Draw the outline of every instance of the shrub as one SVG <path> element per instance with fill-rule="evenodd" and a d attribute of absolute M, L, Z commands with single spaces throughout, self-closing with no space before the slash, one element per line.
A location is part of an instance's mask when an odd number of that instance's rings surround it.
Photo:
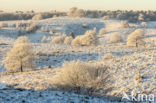
<path fill-rule="evenodd" d="M 145 41 L 143 40 L 144 36 L 144 30 L 140 29 L 138 29 L 136 30 L 129 35 L 127 39 L 127 45 L 130 46 L 137 47 L 143 45 L 145 45 Z"/>
<path fill-rule="evenodd" d="M 44 36 L 41 41 L 42 43 L 46 43 L 47 41 L 47 40 L 46 36 Z"/>
<path fill-rule="evenodd" d="M 103 59 L 113 59 L 114 57 L 115 56 L 111 53 L 109 53 L 105 54 L 102 58 Z"/>
<path fill-rule="evenodd" d="M 5 66 L 6 70 L 10 71 L 14 71 L 21 70 L 22 73 L 23 69 L 33 68 L 35 67 L 34 62 L 34 57 L 31 44 L 29 40 L 26 38 L 28 37 L 22 36 L 18 38 L 15 43 L 12 49 L 8 52 L 4 61 L 3 62 Z"/>
<path fill-rule="evenodd" d="M 28 25 L 29 24 L 23 21 L 22 22 L 16 23 L 16 29 L 26 28 Z"/>
<path fill-rule="evenodd" d="M 42 20 L 43 19 L 42 14 L 37 14 L 31 18 L 33 19 L 31 20 Z"/>
<path fill-rule="evenodd" d="M 94 30 L 90 30 L 88 31 L 83 35 L 79 36 L 78 36 L 72 41 L 72 45 L 79 46 L 88 46 L 97 45 L 98 43 L 98 39 L 95 31 Z"/>
<path fill-rule="evenodd" d="M 107 33 L 105 29 L 104 28 L 100 29 L 99 34 L 99 35 L 103 35 Z"/>
<path fill-rule="evenodd" d="M 26 33 L 32 33 L 36 32 L 39 28 L 39 25 L 35 23 L 32 24 L 28 27 L 26 29 Z"/>
<path fill-rule="evenodd" d="M 41 30 L 43 32 L 49 32 L 50 31 L 48 26 L 44 27 L 42 27 Z"/>
<path fill-rule="evenodd" d="M 76 92 L 77 93 L 94 94 L 99 93 L 100 89 L 102 91 L 104 91 L 107 87 L 108 84 L 109 86 L 108 79 L 109 81 L 108 74 L 109 76 L 108 67 L 105 66 L 91 65 L 83 62 L 77 61 L 78 62 L 73 61 L 69 63 L 64 63 L 61 70 L 55 73 L 57 74 L 53 77 L 53 82 L 56 87 L 63 90 Z"/>
<path fill-rule="evenodd" d="M 121 24 L 121 28 L 129 28 L 130 27 L 127 21 L 121 21 L 120 26 Z"/>
<path fill-rule="evenodd" d="M 8 27 L 8 24 L 1 22 L 0 23 L 0 28 Z"/>
<path fill-rule="evenodd" d="M 90 27 L 86 24 L 82 24 L 82 27 L 84 28 L 88 28 Z"/>
<path fill-rule="evenodd" d="M 51 43 L 56 44 L 63 44 L 66 37 L 66 35 L 61 35 L 54 37 L 51 42 Z"/>
<path fill-rule="evenodd" d="M 142 27 L 146 27 L 147 26 L 147 22 L 142 22 L 141 25 Z"/>
<path fill-rule="evenodd" d="M 110 18 L 108 16 L 104 16 L 103 19 L 104 20 L 106 20 Z"/>
<path fill-rule="evenodd" d="M 111 35 L 110 38 L 110 42 L 113 43 L 122 42 L 122 38 L 120 34 L 119 33 L 115 33 Z"/>
<path fill-rule="evenodd" d="M 64 44 L 69 45 L 71 45 L 71 43 L 73 39 L 73 37 L 71 36 L 67 36 L 64 41 Z"/>

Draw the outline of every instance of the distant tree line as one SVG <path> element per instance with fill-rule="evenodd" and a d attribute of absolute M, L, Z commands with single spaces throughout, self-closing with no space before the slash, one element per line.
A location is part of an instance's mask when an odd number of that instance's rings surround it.
<path fill-rule="evenodd" d="M 105 19 L 108 18 L 112 18 L 122 20 L 127 20 L 128 22 L 132 22 L 136 23 L 134 22 L 145 21 L 156 21 L 156 11 L 135 11 L 131 10 L 129 11 L 125 10 L 121 10 L 111 11 L 110 10 L 106 11 L 90 10 L 87 10 L 79 9 L 75 7 L 74 7 L 70 9 L 69 10 L 67 14 L 68 16 L 73 17 L 82 17 L 97 18 L 104 17 Z"/>
<path fill-rule="evenodd" d="M 49 18 L 56 17 L 64 16 L 75 17 L 80 17 L 95 18 L 99 18 L 103 17 L 105 19 L 110 19 L 108 18 L 122 20 L 128 20 L 126 21 L 135 23 L 137 22 L 156 21 L 156 11 L 150 11 L 152 10 L 146 11 L 137 11 L 129 10 L 131 11 L 125 10 L 119 10 L 113 11 L 107 10 L 109 11 L 93 10 L 87 10 L 79 9 L 75 7 L 72 8 L 70 8 L 69 11 L 65 12 L 52 11 L 50 12 L 43 12 L 39 13 L 32 11 L 26 12 L 18 11 L 11 13 L 6 13 L 3 11 L 0 12 L 0 21 L 11 20 L 28 20 L 30 19 L 37 20 Z"/>
<path fill-rule="evenodd" d="M 37 15 L 41 16 L 41 19 L 51 18 L 55 16 L 56 17 L 60 16 L 64 16 L 67 14 L 64 12 L 56 12 L 52 11 L 54 12 L 49 12 L 35 13 L 34 11 L 26 12 L 18 11 L 10 13 L 8 13 L 1 11 L 0 14 L 0 21 L 16 20 L 29 20 L 33 18 L 33 17 Z"/>

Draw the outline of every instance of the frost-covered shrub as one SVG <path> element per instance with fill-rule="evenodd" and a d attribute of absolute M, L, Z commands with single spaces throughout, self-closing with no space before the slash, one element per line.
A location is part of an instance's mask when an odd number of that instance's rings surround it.
<path fill-rule="evenodd" d="M 47 41 L 47 40 L 46 36 L 44 36 L 41 41 L 42 43 L 46 43 Z"/>
<path fill-rule="evenodd" d="M 69 45 L 71 45 L 71 43 L 73 39 L 73 37 L 71 36 L 67 36 L 64 41 L 64 44 Z"/>
<path fill-rule="evenodd" d="M 94 30 L 90 30 L 88 31 L 83 35 L 79 36 L 78 36 L 72 41 L 72 45 L 79 46 L 88 46 L 97 45 L 98 43 L 98 39 L 95 31 Z"/>
<path fill-rule="evenodd" d="M 147 22 L 142 22 L 141 25 L 142 27 L 146 27 L 147 26 Z"/>
<path fill-rule="evenodd" d="M 143 40 L 144 36 L 144 30 L 140 29 L 138 29 L 136 30 L 129 35 L 127 39 L 127 45 L 129 46 L 138 47 L 142 45 L 145 45 L 145 41 Z"/>
<path fill-rule="evenodd" d="M 56 44 L 63 44 L 66 37 L 66 35 L 61 35 L 54 37 L 51 42 L 51 43 Z"/>
<path fill-rule="evenodd" d="M 104 16 L 103 19 L 104 20 L 106 20 L 110 18 L 108 16 Z"/>
<path fill-rule="evenodd" d="M 139 22 L 140 21 L 144 21 L 144 14 L 140 13 L 138 17 Z"/>
<path fill-rule="evenodd" d="M 8 27 L 8 24 L 1 22 L 0 23 L 0 28 Z"/>
<path fill-rule="evenodd" d="M 100 28 L 99 35 L 103 35 L 107 33 L 106 29 L 102 28 L 101 30 Z"/>
<path fill-rule="evenodd" d="M 26 33 L 32 33 L 36 32 L 39 28 L 39 25 L 35 23 L 32 24 L 28 27 L 26 27 Z"/>
<path fill-rule="evenodd" d="M 37 14 L 31 18 L 33 19 L 31 20 L 42 20 L 43 19 L 42 14 Z"/>
<path fill-rule="evenodd" d="M 106 59 L 113 59 L 114 57 L 115 56 L 111 53 L 108 53 L 106 54 L 101 58 L 105 60 Z"/>
<path fill-rule="evenodd" d="M 121 33 L 115 33 L 111 35 L 110 36 L 110 42 L 113 43 L 122 42 L 122 40 L 123 40 L 121 35 L 119 34 Z"/>
<path fill-rule="evenodd" d="M 130 27 L 127 21 L 121 21 L 120 26 L 121 24 L 121 28 L 129 28 Z"/>
<path fill-rule="evenodd" d="M 23 22 L 16 23 L 16 29 L 26 28 L 28 26 L 26 22 L 22 21 Z"/>
<path fill-rule="evenodd" d="M 44 27 L 42 27 L 41 30 L 43 32 L 49 32 L 50 31 L 48 26 Z"/>
<path fill-rule="evenodd" d="M 69 63 L 64 63 L 61 70 L 55 73 L 57 74 L 53 77 L 53 81 L 52 81 L 57 88 L 63 90 L 68 91 L 72 91 L 78 93 L 91 94 L 91 95 L 95 93 L 95 94 L 99 92 L 101 89 L 101 91 L 105 91 L 109 84 L 108 82 L 109 78 L 109 76 L 108 67 L 104 66 L 93 65 L 78 61 L 73 61 Z"/>
<path fill-rule="evenodd" d="M 82 24 L 82 27 L 84 28 L 88 28 L 90 27 L 86 24 Z"/>
<path fill-rule="evenodd" d="M 20 70 L 22 73 L 23 69 L 26 69 L 34 68 L 35 67 L 34 62 L 34 57 L 31 44 L 29 40 L 26 38 L 28 37 L 22 36 L 18 38 L 15 43 L 12 49 L 8 52 L 4 61 L 3 62 L 5 66 L 6 70 L 11 71 L 15 71 Z"/>

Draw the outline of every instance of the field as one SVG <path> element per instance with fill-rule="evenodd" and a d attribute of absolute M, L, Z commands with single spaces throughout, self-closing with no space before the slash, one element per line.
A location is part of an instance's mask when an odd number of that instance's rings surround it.
<path fill-rule="evenodd" d="M 32 70 L 28 68 L 23 71 L 25 72 L 7 72 L 3 62 L 7 54 L 13 46 L 15 41 L 19 37 L 19 32 L 17 28 L 12 25 L 23 22 L 24 23 L 31 22 L 26 20 L 10 21 L 2 21 L 3 23 L 7 23 L 9 27 L 0 28 L 0 94 L 0 103 L 37 103 L 49 103 L 53 101 L 55 103 L 81 103 L 98 103 L 119 102 L 123 92 L 125 92 L 129 94 L 133 91 L 136 95 L 137 93 L 146 94 L 152 94 L 156 95 L 156 21 L 151 21 L 147 22 L 147 25 L 143 25 L 135 23 L 129 23 L 129 28 L 122 28 L 120 20 L 109 19 L 105 20 L 102 18 L 93 19 L 89 18 L 81 18 L 59 17 L 54 18 L 47 19 L 41 20 L 32 20 L 31 23 L 37 23 L 40 27 L 36 32 L 26 33 L 20 34 L 20 35 L 25 36 L 30 40 L 33 48 L 33 52 L 35 55 L 35 64 L 36 68 Z M 107 87 L 111 88 L 106 91 L 99 91 L 91 96 L 86 93 L 74 93 L 75 91 L 64 90 L 55 87 L 53 79 L 57 74 L 59 72 L 64 69 L 62 65 L 67 62 L 71 62 L 72 61 L 79 61 L 96 67 L 101 66 L 109 67 L 109 83 Z M 53 41 L 56 37 L 61 36 L 66 36 L 72 32 L 74 34 L 74 38 L 81 35 L 84 35 L 87 30 L 91 30 L 95 31 L 98 41 L 98 45 L 74 45 L 66 44 L 61 42 L 57 43 Z M 145 44 L 138 47 L 131 47 L 127 46 L 127 39 L 129 35 L 137 29 L 141 29 L 144 30 L 144 39 Z M 113 37 L 114 33 L 120 35 L 120 39 L 119 42 L 114 41 Z M 99 31 L 103 28 L 107 32 L 101 35 Z"/>

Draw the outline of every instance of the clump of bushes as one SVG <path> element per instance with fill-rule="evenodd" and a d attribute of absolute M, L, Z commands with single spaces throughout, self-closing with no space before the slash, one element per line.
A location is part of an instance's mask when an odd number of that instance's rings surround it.
<path fill-rule="evenodd" d="M 67 36 L 64 41 L 64 44 L 69 45 L 71 45 L 71 43 L 73 39 L 73 37 L 71 36 Z"/>
<path fill-rule="evenodd" d="M 53 77 L 53 82 L 56 87 L 56 88 L 67 91 L 79 93 L 86 94 L 91 94 L 89 95 L 96 94 L 100 93 L 100 91 L 105 91 L 109 84 L 109 76 L 108 67 L 104 66 L 92 65 L 82 62 L 78 61 L 73 61 L 69 63 L 64 63 L 61 70 L 55 73 L 57 74 Z"/>
<path fill-rule="evenodd" d="M 72 45 L 77 46 L 88 46 L 97 45 L 98 43 L 98 38 L 96 34 L 95 30 L 90 30 L 88 31 L 83 35 L 79 36 L 78 36 L 72 41 Z"/>
<path fill-rule="evenodd" d="M 121 21 L 120 26 L 121 24 L 121 28 L 129 28 L 130 27 L 127 21 Z"/>
<path fill-rule="evenodd" d="M 39 25 L 36 23 L 31 24 L 29 27 L 26 27 L 26 33 L 32 33 L 36 32 L 39 28 Z"/>
<path fill-rule="evenodd" d="M 53 38 L 51 42 L 51 43 L 56 44 L 63 44 L 66 37 L 65 33 L 64 35 L 60 35 Z"/>
<path fill-rule="evenodd" d="M 110 36 L 110 41 L 111 43 L 115 43 L 122 42 L 123 41 L 122 37 L 119 33 L 115 33 L 111 35 Z"/>
<path fill-rule="evenodd" d="M 33 20 L 42 20 L 43 19 L 42 14 L 37 14 L 33 16 L 32 19 Z"/>
<path fill-rule="evenodd" d="M 143 29 L 138 29 L 136 30 L 129 35 L 127 39 L 127 45 L 130 46 L 134 47 L 138 47 L 142 45 L 145 45 L 145 41 L 143 40 L 144 36 L 144 34 L 145 34 Z"/>

